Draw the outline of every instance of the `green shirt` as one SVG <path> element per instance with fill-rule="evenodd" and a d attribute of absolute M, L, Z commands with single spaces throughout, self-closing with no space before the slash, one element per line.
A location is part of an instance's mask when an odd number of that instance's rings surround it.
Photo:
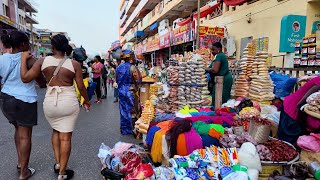
<path fill-rule="evenodd" d="M 220 69 L 218 73 L 217 72 L 217 76 L 223 76 L 227 75 L 227 74 L 229 71 L 229 64 L 227 58 L 227 56 L 222 52 L 221 52 L 217 54 L 216 57 L 215 61 L 217 62 L 221 62 Z"/>

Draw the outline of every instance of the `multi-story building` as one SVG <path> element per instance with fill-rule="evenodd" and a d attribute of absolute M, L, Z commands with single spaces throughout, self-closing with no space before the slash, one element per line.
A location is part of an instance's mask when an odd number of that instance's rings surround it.
<path fill-rule="evenodd" d="M 35 29 L 33 27 L 34 24 L 38 24 L 38 21 L 34 18 L 34 14 L 38 12 L 34 5 L 27 0 L 0 0 L 0 5 L 1 3 L 2 7 L 0 10 L 0 30 L 6 30 L 8 31 L 17 29 L 22 31 L 29 35 L 30 40 L 31 50 L 37 55 L 38 50 L 39 48 L 39 44 L 35 43 L 35 39 L 37 39 L 39 35 Z"/>
<path fill-rule="evenodd" d="M 53 36 L 58 34 L 62 34 L 66 36 L 70 42 L 71 40 L 71 39 L 67 32 L 55 32 L 48 29 L 39 29 L 35 30 L 39 33 L 39 38 L 35 41 L 41 45 L 39 46 L 41 46 L 39 51 L 42 56 L 46 56 L 48 54 L 52 53 L 51 38 Z"/>
<path fill-rule="evenodd" d="M 277 66 L 281 66 L 283 56 L 287 59 L 286 65 L 291 66 L 289 61 L 293 60 L 294 42 L 301 41 L 303 37 L 313 33 L 317 33 L 320 40 L 320 0 L 209 0 L 201 0 L 200 9 L 200 28 L 199 35 L 200 47 L 208 47 L 213 42 L 223 40 L 225 47 L 230 47 L 228 55 L 239 60 L 244 47 L 249 42 L 261 42 L 266 50 L 274 56 L 272 64 Z M 177 52 L 182 53 L 194 49 L 196 40 L 197 12 L 197 0 L 123 0 L 120 5 L 119 39 L 124 48 L 133 48 L 137 54 L 151 54 L 151 60 L 165 59 L 166 54 L 171 54 Z M 261 48 L 259 44 L 256 44 L 257 48 Z"/>

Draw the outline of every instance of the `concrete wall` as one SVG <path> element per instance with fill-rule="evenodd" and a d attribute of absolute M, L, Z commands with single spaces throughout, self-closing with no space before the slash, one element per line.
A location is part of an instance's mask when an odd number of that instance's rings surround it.
<path fill-rule="evenodd" d="M 239 6 L 237 6 L 235 10 L 231 7 L 229 7 L 229 11 L 227 11 L 227 7 L 224 5 L 224 12 L 222 16 L 215 18 L 211 20 L 207 20 L 203 19 L 202 24 L 207 26 L 211 26 L 226 27 L 229 35 L 235 37 L 236 41 L 237 53 L 237 58 L 240 59 L 240 48 L 241 38 L 252 36 L 254 38 L 258 38 L 264 36 L 269 38 L 269 53 L 272 53 L 274 55 L 279 55 L 280 30 L 281 22 L 282 17 L 290 14 L 301 15 L 306 15 L 307 9 L 307 4 L 306 0 L 286 0 L 279 2 L 276 0 L 261 0 L 257 2 L 250 5 L 246 4 Z M 274 57 L 272 65 L 279 66 L 282 64 L 282 60 Z M 246 22 L 249 18 L 248 19 L 247 15 L 251 13 L 251 23 Z"/>
<path fill-rule="evenodd" d="M 320 21 L 320 1 L 312 1 L 307 4 L 307 29 L 306 33 L 309 34 L 311 33 L 312 26 L 313 22 L 318 21 Z"/>

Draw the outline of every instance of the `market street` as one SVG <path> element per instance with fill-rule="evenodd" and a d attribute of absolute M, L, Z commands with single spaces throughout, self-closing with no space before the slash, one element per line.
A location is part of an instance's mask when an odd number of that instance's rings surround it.
<path fill-rule="evenodd" d="M 121 136 L 119 128 L 119 111 L 118 104 L 113 104 L 113 93 L 110 92 L 107 100 L 104 100 L 103 104 L 99 105 L 93 104 L 90 112 L 86 113 L 83 109 L 79 116 L 79 120 L 73 135 L 73 147 L 69 165 L 75 172 L 75 180 L 85 179 L 88 180 L 102 180 L 100 173 L 101 164 L 97 156 L 99 145 L 103 142 L 107 145 L 112 146 L 119 141 L 138 143 L 132 136 Z M 33 135 L 33 141 L 32 152 L 30 162 L 30 167 L 36 168 L 36 173 L 30 180 L 52 180 L 56 179 L 56 175 L 53 172 L 54 159 L 51 142 L 51 134 L 52 130 L 45 118 L 43 113 L 42 104 L 44 96 L 44 90 L 38 90 L 39 99 L 38 114 L 39 114 L 38 125 L 34 128 Z M 16 169 L 17 157 L 13 138 L 14 128 L 7 121 L 1 112 L 0 114 L 0 149 L 1 159 L 0 170 L 1 180 L 14 180 L 18 178 L 18 174 Z"/>

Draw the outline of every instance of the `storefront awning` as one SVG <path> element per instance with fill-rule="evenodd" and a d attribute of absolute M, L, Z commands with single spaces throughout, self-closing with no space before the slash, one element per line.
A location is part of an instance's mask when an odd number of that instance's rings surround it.
<path fill-rule="evenodd" d="M 218 7 L 219 7 L 220 3 L 218 3 L 212 6 L 208 5 L 207 5 L 201 8 L 200 11 L 200 18 L 206 17 L 206 16 L 210 14 Z M 193 17 L 194 17 L 195 20 L 198 16 L 198 15 L 196 12 Z"/>
<path fill-rule="evenodd" d="M 224 0 L 224 3 L 229 6 L 236 6 L 244 3 L 248 1 L 249 0 Z"/>
<path fill-rule="evenodd" d="M 158 22 L 156 22 L 150 26 L 150 31 L 152 31 L 156 29 L 157 27 L 158 29 Z"/>
<path fill-rule="evenodd" d="M 189 18 L 188 18 L 176 23 L 179 27 L 180 25 L 180 27 L 190 23 L 192 19 L 191 18 L 190 16 Z"/>
<path fill-rule="evenodd" d="M 141 37 L 145 36 L 144 35 L 144 31 L 136 31 L 134 34 L 134 38 Z"/>

